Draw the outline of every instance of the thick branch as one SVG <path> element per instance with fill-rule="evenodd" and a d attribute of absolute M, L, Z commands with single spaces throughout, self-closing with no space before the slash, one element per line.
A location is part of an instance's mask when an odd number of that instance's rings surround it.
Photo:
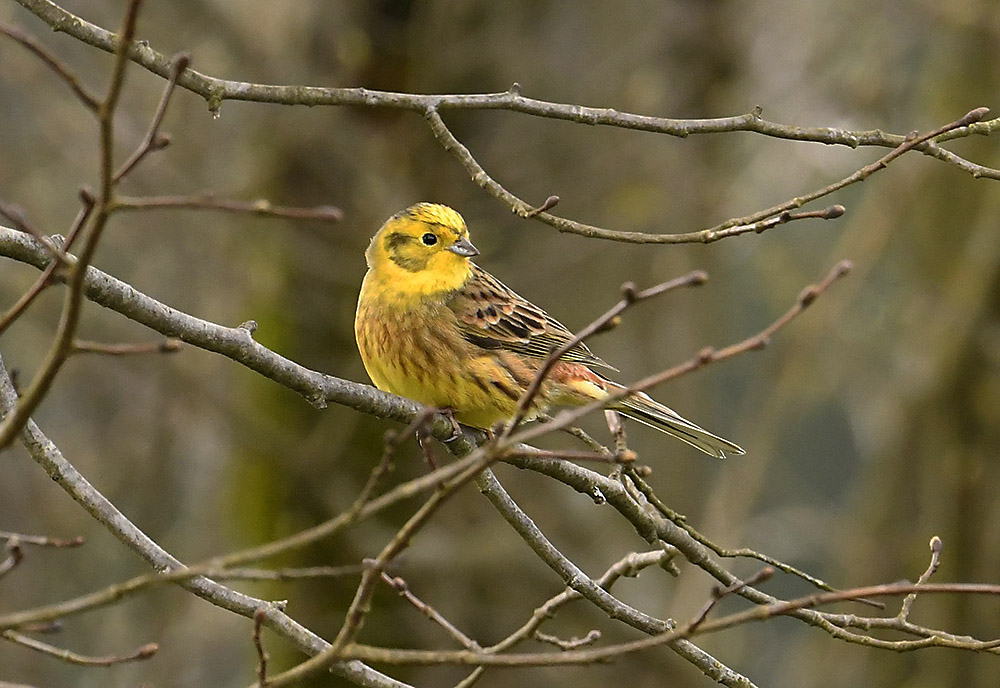
<path fill-rule="evenodd" d="M 250 327 L 226 327 L 183 313 L 139 292 L 127 284 L 93 267 L 88 267 L 83 285 L 87 298 L 170 338 L 175 338 L 203 349 L 224 355 L 302 395 L 313 405 L 322 408 L 329 402 L 343 404 L 374 415 L 409 423 L 419 407 L 414 403 L 379 391 L 372 387 L 328 376 L 305 368 L 257 343 L 252 337 Z M 43 247 L 29 236 L 8 228 L 0 227 L 0 254 L 44 269 L 51 258 Z"/>

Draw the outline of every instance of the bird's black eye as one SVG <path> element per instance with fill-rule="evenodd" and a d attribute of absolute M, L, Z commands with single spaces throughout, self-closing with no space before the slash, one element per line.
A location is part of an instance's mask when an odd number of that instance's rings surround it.
<path fill-rule="evenodd" d="M 421 241 L 427 246 L 431 246 L 436 244 L 438 240 L 437 236 L 433 233 L 429 232 L 422 235 Z"/>

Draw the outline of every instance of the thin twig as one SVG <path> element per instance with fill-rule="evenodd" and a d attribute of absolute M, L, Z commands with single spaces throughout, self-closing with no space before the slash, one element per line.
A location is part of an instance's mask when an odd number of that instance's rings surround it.
<path fill-rule="evenodd" d="M 560 428 L 560 431 L 565 433 L 579 440 L 580 442 L 589 447 L 595 452 L 608 457 L 614 456 L 613 452 L 594 438 L 588 433 L 581 428 L 574 426 Z M 540 414 L 535 420 L 539 422 L 550 422 L 552 417 L 545 414 Z"/>
<path fill-rule="evenodd" d="M 552 618 L 558 609 L 568 603 L 583 599 L 583 594 L 572 588 L 568 588 L 534 610 L 530 619 L 525 624 L 499 643 L 484 649 L 485 652 L 499 653 L 507 650 L 536 633 L 539 626 L 546 620 Z M 656 565 L 662 565 L 674 555 L 667 550 L 656 550 L 651 552 L 630 553 L 611 566 L 604 574 L 594 581 L 601 589 L 608 590 L 622 577 L 636 577 L 645 568 Z"/>
<path fill-rule="evenodd" d="M 98 591 L 51 605 L 0 616 L 0 630 L 11 628 L 36 632 L 41 624 L 57 623 L 59 619 L 78 614 L 118 602 L 154 586 L 175 583 L 182 584 L 196 578 L 205 578 L 213 580 L 278 581 L 336 577 L 359 575 L 365 568 L 359 565 L 302 567 L 273 569 L 237 568 L 220 568 L 210 561 L 186 567 L 182 566 L 164 573 L 141 575 Z"/>
<path fill-rule="evenodd" d="M 650 234 L 643 232 L 612 230 L 556 216 L 533 207 L 512 193 L 491 177 L 467 148 L 449 129 L 438 112 L 439 103 L 425 110 L 425 117 L 434 136 L 446 151 L 452 154 L 466 170 L 474 182 L 490 195 L 504 203 L 516 214 L 522 217 L 537 219 L 561 232 L 588 237 L 629 243 L 648 244 L 710 243 L 726 237 L 751 232 L 759 233 L 769 228 L 797 220 L 813 218 L 832 219 L 843 215 L 843 209 L 838 206 L 815 212 L 794 214 L 777 211 L 768 215 L 781 214 L 771 222 L 762 223 L 758 220 L 744 222 L 730 221 L 719 227 L 683 233 Z M 731 228 L 726 235 L 719 233 L 721 228 Z M 734 228 L 736 224 L 744 225 L 740 229 Z"/>
<path fill-rule="evenodd" d="M 158 196 L 136 197 L 118 196 L 114 208 L 124 210 L 172 209 L 210 210 L 297 220 L 312 220 L 328 222 L 340 222 L 343 218 L 343 211 L 339 208 L 332 206 L 298 207 L 274 205 L 269 201 L 262 199 L 251 201 L 240 201 L 218 198 L 212 195 L 199 195 L 195 196 Z"/>
<path fill-rule="evenodd" d="M 623 464 L 630 464 L 635 462 L 638 457 L 635 452 L 628 447 L 626 430 L 621 416 L 617 411 L 610 409 L 605 409 L 604 414 L 610 432 L 614 440 L 615 448 L 615 456 L 618 463 Z"/>
<path fill-rule="evenodd" d="M 268 656 L 263 647 L 261 636 L 263 623 L 266 617 L 267 608 L 260 608 L 253 616 L 253 642 L 258 658 L 258 663 L 257 674 L 259 687 L 264 688 L 267 684 L 267 668 Z"/>
<path fill-rule="evenodd" d="M 526 218 L 532 218 L 540 213 L 548 211 L 557 205 L 560 200 L 559 196 L 552 195 L 547 198 L 540 206 L 529 209 L 524 216 Z"/>
<path fill-rule="evenodd" d="M 719 362 L 743 353 L 764 348 L 774 334 L 784 327 L 810 305 L 836 281 L 848 273 L 852 266 L 850 261 L 843 260 L 834 267 L 822 281 L 807 287 L 800 293 L 794 305 L 784 314 L 758 333 L 720 350 L 706 348 L 687 361 L 633 383 L 609 394 L 604 398 L 579 407 L 562 411 L 555 415 L 550 423 L 523 428 L 509 438 L 511 442 L 527 442 L 539 436 L 573 423 L 584 415 L 605 407 L 622 398 L 634 393 L 647 390 L 664 382 L 692 372 L 709 364 Z"/>
<path fill-rule="evenodd" d="M 891 151 L 874 162 L 830 185 L 743 218 L 733 219 L 705 231 L 705 243 L 737 234 L 762 231 L 760 223 L 775 215 L 781 217 L 785 214 L 810 202 L 868 178 L 873 174 L 885 168 L 894 160 L 909 151 L 917 148 L 931 139 L 945 133 L 966 127 L 983 119 L 989 112 L 989 108 L 979 107 L 967 113 L 958 119 L 921 135 L 915 132 L 906 137 Z M 823 211 L 817 216 L 827 219 L 838 217 L 844 213 L 842 206 L 834 206 Z"/>
<path fill-rule="evenodd" d="M 616 324 L 622 313 L 633 305 L 678 288 L 703 285 L 709 278 L 705 272 L 697 270 L 638 292 L 633 284 L 627 283 L 622 286 L 623 298 L 607 311 L 578 332 L 566 342 L 553 350 L 536 372 L 531 382 L 520 397 L 514 414 L 498 438 L 498 443 L 508 438 L 524 419 L 548 375 L 563 356 L 574 347 L 595 334 L 606 330 Z"/>
<path fill-rule="evenodd" d="M 19 43 L 37 56 L 50 68 L 55 72 L 58 77 L 66 83 L 87 109 L 96 112 L 100 101 L 86 89 L 82 85 L 69 68 L 28 34 L 15 27 L 0 23 L 0 32 Z"/>
<path fill-rule="evenodd" d="M 543 623 L 554 616 L 560 608 L 571 602 L 583 599 L 581 594 L 570 587 L 551 598 L 534 610 L 526 623 L 498 643 L 483 649 L 486 653 L 498 653 L 505 652 L 534 635 Z M 615 563 L 599 578 L 595 582 L 602 588 L 609 590 L 622 576 L 635 577 L 645 568 L 667 562 L 672 554 L 664 550 L 647 552 L 632 552 Z M 471 688 L 482 676 L 487 667 L 479 666 L 454 687 L 457 688 Z"/>
<path fill-rule="evenodd" d="M 69 261 L 62 249 L 29 222 L 28 222 L 21 209 L 4 202 L 0 201 L 0 217 L 6 218 L 16 229 L 30 235 L 42 244 L 54 259 L 61 265 L 67 265 Z"/>
<path fill-rule="evenodd" d="M 688 623 L 687 628 L 693 632 L 701 625 L 720 600 L 727 596 L 740 591 L 747 586 L 754 586 L 769 579 L 775 571 L 769 567 L 765 567 L 744 581 L 737 581 L 725 587 L 717 586 L 713 587 L 711 597 Z"/>
<path fill-rule="evenodd" d="M 838 590 L 821 579 L 798 568 L 770 556 L 748 548 L 729 549 L 721 547 L 703 535 L 687 522 L 686 517 L 669 508 L 654 492 L 648 482 L 634 470 L 628 470 L 626 474 L 629 480 L 641 493 L 644 499 L 660 513 L 686 531 L 693 539 L 709 548 L 719 556 L 727 558 L 748 558 L 757 560 L 785 573 L 796 576 L 822 590 L 833 592 Z M 885 606 L 879 602 L 861 599 L 860 603 L 879 608 Z"/>
<path fill-rule="evenodd" d="M 655 618 L 619 600 L 590 578 L 550 542 L 538 527 L 510 496 L 496 478 L 492 471 L 485 471 L 476 479 L 479 489 L 501 515 L 525 541 L 542 561 L 561 577 L 564 583 L 611 618 L 625 623 L 647 634 L 655 635 L 673 629 L 673 621 Z M 670 649 L 718 682 L 730 687 L 752 688 L 753 684 L 745 677 L 721 663 L 705 651 L 685 639 L 666 643 Z M 574 463 L 539 460 L 544 464 L 561 466 L 568 470 L 579 469 Z M 656 533 L 647 531 L 639 533 L 653 543 L 658 543 Z M 631 501 L 632 508 L 639 509 L 638 505 Z"/>
<path fill-rule="evenodd" d="M 582 638 L 576 637 L 566 640 L 561 639 L 556 636 L 537 631 L 533 635 L 534 639 L 538 641 L 556 646 L 559 649 L 565 651 L 573 650 L 593 644 L 603 636 L 599 630 L 593 629 Z"/>
<path fill-rule="evenodd" d="M 479 644 L 460 630 L 439 612 L 430 605 L 423 601 L 412 592 L 404 579 L 398 576 L 391 576 L 382 570 L 381 579 L 396 591 L 400 596 L 413 606 L 422 614 L 442 628 L 446 633 L 467 649 L 476 650 L 482 649 Z"/>
<path fill-rule="evenodd" d="M 846 211 L 845 207 L 841 205 L 833 205 L 821 210 L 815 211 L 793 212 L 786 210 L 780 212 L 776 215 L 770 214 L 759 220 L 748 222 L 741 222 L 750 218 L 741 218 L 737 220 L 731 220 L 704 231 L 707 243 L 731 236 L 736 236 L 748 233 L 761 233 L 769 229 L 791 221 L 810 218 L 821 219 L 835 219 L 844 215 Z"/>
<path fill-rule="evenodd" d="M 45 536 L 30 535 L 5 531 L 0 531 L 0 540 L 15 540 L 20 544 L 25 544 L 44 547 L 63 548 L 71 548 L 80 546 L 84 544 L 84 538 L 80 536 L 69 538 L 57 538 Z"/>
<path fill-rule="evenodd" d="M 338 566 L 324 566 L 294 567 L 275 569 L 246 568 L 206 569 L 204 574 L 215 580 L 275 581 L 286 581 L 322 578 L 334 578 L 358 575 L 363 572 L 364 567 L 357 564 Z"/>
<path fill-rule="evenodd" d="M 72 352 L 72 343 L 79 320 L 83 302 L 85 277 L 108 219 L 114 184 L 113 176 L 114 116 L 123 88 L 128 49 L 133 39 L 141 0 L 130 0 L 117 40 L 116 58 L 106 96 L 99 104 L 97 111 L 100 134 L 100 190 L 89 218 L 89 226 L 79 255 L 70 272 L 69 287 L 63 301 L 62 313 L 55 336 L 34 379 L 13 410 L 0 423 L 0 450 L 8 447 L 25 426 L 31 415 L 47 394 L 56 376 Z"/>
<path fill-rule="evenodd" d="M 467 469 L 446 483 L 440 485 L 384 547 L 376 558 L 367 561 L 367 567 L 345 616 L 343 624 L 329 647 L 291 669 L 271 678 L 268 684 L 274 688 L 290 685 L 327 668 L 340 661 L 343 648 L 351 643 L 363 624 L 368 611 L 368 605 L 374 590 L 374 585 L 390 562 L 408 546 L 413 536 L 425 525 L 427 521 L 455 491 L 475 478 L 497 459 L 488 452 L 477 450 L 471 455 L 476 459 Z"/>
<path fill-rule="evenodd" d="M 390 92 L 359 88 L 331 88 L 262 84 L 217 78 L 188 69 L 177 84 L 203 97 L 215 114 L 225 100 L 312 106 L 322 105 L 396 109 L 424 113 L 430 108 L 465 110 L 501 110 L 589 125 L 599 125 L 685 137 L 690 135 L 730 132 L 751 132 L 774 138 L 857 148 L 861 146 L 897 147 L 905 137 L 880 130 L 851 131 L 830 127 L 805 127 L 786 125 L 764 119 L 760 108 L 737 116 L 700 119 L 676 119 L 643 115 L 607 108 L 588 107 L 572 103 L 559 103 L 526 97 L 517 83 L 502 92 L 478 94 L 419 94 Z M 53 29 L 104 51 L 116 52 L 115 34 L 69 12 L 50 0 L 15 0 Z M 972 163 L 929 141 L 916 147 L 920 152 L 957 166 L 975 176 L 1000 179 L 1000 171 Z M 153 73 L 167 79 L 170 69 L 170 58 L 147 44 L 132 43 L 128 58 Z M 1000 118 L 957 129 L 942 136 L 943 141 L 970 135 L 988 135 L 1000 131 Z"/>
<path fill-rule="evenodd" d="M 12 630 L 4 630 L 0 635 L 5 639 L 16 644 L 35 650 L 72 664 L 87 666 L 109 666 L 148 659 L 158 651 L 159 647 L 157 643 L 149 643 L 128 654 L 120 655 L 93 656 L 83 655 L 39 641 L 23 634 Z"/>
<path fill-rule="evenodd" d="M 851 599 L 877 596 L 897 597 L 911 592 L 1000 596 L 1000 585 L 972 584 L 928 584 L 921 586 L 908 583 L 894 583 L 850 589 L 833 593 L 825 593 L 759 606 L 712 620 L 706 620 L 694 629 L 685 626 L 643 639 L 589 650 L 572 650 L 558 653 L 490 654 L 485 652 L 404 650 L 358 645 L 350 645 L 344 648 L 344 657 L 379 663 L 403 665 L 437 665 L 446 664 L 506 667 L 573 665 L 606 661 L 627 654 L 652 648 L 695 635 L 700 635 L 789 614 L 794 611 Z M 947 638 L 936 636 L 910 645 L 908 649 L 932 646 L 954 647 L 997 654 L 1000 641 L 977 641 L 972 639 L 958 644 Z"/>
<path fill-rule="evenodd" d="M 156 353 L 173 353 L 181 350 L 182 342 L 177 339 L 169 338 L 159 342 L 135 344 L 112 344 L 82 340 L 74 340 L 72 344 L 72 353 L 86 353 L 116 356 Z"/>
<path fill-rule="evenodd" d="M 0 319 L 0 336 L 23 313 L 39 294 L 53 282 L 57 275 L 57 271 L 69 257 L 66 253 L 84 225 L 89 218 L 94 206 L 94 199 L 87 189 L 81 189 L 81 208 L 74 220 L 64 240 L 58 241 L 61 237 L 49 237 L 51 244 L 61 244 L 57 247 L 62 260 L 58 258 L 47 264 L 40 275 L 33 284 Z M 51 251 L 45 241 L 41 241 L 47 250 Z"/>
<path fill-rule="evenodd" d="M 940 564 L 940 559 L 943 548 L 943 541 L 936 535 L 931 538 L 929 543 L 929 547 L 931 551 L 931 557 L 927 568 L 918 579 L 916 585 L 922 585 L 927 583 L 937 570 Z M 917 596 L 917 592 L 913 592 L 906 596 L 903 601 L 897 617 L 900 621 L 908 621 L 909 614 Z"/>
<path fill-rule="evenodd" d="M 513 448 L 505 449 L 503 453 L 504 458 L 518 456 L 544 458 L 550 458 L 568 461 L 578 461 L 611 464 L 627 463 L 636 460 L 634 455 L 617 456 L 613 454 L 568 450 L 547 450 L 539 449 L 525 445 L 521 445 Z"/>
<path fill-rule="evenodd" d="M 117 184 L 145 157 L 151 152 L 162 149 L 169 144 L 169 138 L 161 135 L 159 131 L 178 79 L 191 62 L 191 56 L 187 53 L 178 53 L 171 60 L 171 66 L 166 85 L 164 89 L 147 132 L 142 141 L 132 154 L 112 176 L 112 183 Z"/>
<path fill-rule="evenodd" d="M 96 520 L 124 544 L 139 554 L 158 571 L 180 572 L 179 585 L 190 592 L 220 607 L 250 618 L 266 602 L 223 586 L 202 575 L 190 576 L 180 561 L 161 548 L 132 523 L 70 464 L 54 444 L 28 419 L 22 434 L 22 440 L 30 455 L 48 474 L 59 485 Z M 279 610 L 273 610 L 266 621 L 271 628 L 308 653 L 320 653 L 328 644 Z M 356 682 L 388 688 L 401 688 L 399 683 L 361 663 L 338 663 L 330 666 L 331 670 Z M 16 403 L 16 392 L 0 359 L 0 413 L 9 413 Z M 46 620 L 45 615 L 34 611 L 5 617 L 8 629 L 24 623 Z M 50 618 L 59 618 L 67 613 L 66 605 L 56 605 L 55 609 L 49 609 Z M 77 600 L 79 608 L 87 608 L 88 600 Z"/>

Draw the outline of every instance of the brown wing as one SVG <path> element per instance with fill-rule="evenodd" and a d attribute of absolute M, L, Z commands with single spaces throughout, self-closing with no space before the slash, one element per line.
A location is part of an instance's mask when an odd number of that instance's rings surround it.
<path fill-rule="evenodd" d="M 494 277 L 473 263 L 472 276 L 449 300 L 448 305 L 457 317 L 462 336 L 468 341 L 485 349 L 505 349 L 526 356 L 542 359 L 547 358 L 552 350 L 573 339 L 574 334 L 544 311 L 517 294 Z M 562 356 L 562 360 L 615 369 L 592 353 L 584 343 L 577 343 Z"/>

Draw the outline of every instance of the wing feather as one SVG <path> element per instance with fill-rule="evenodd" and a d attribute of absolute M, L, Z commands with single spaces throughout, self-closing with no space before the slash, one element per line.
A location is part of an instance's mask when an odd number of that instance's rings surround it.
<path fill-rule="evenodd" d="M 545 360 L 552 350 L 565 344 L 573 338 L 573 333 L 545 312 L 516 293 L 494 277 L 473 263 L 472 275 L 463 286 L 450 297 L 447 305 L 456 315 L 461 334 L 468 341 L 487 350 L 505 349 L 524 356 Z M 566 361 L 615 369 L 591 352 L 584 343 L 576 343 L 561 358 Z"/>

